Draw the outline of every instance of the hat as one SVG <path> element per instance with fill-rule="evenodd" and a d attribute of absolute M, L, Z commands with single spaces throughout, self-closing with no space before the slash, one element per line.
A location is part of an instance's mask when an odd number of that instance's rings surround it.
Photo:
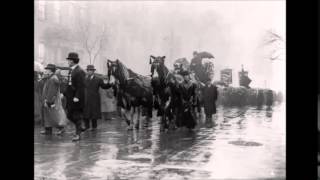
<path fill-rule="evenodd" d="M 48 64 L 45 68 L 45 69 L 49 69 L 53 71 L 57 70 L 56 69 L 56 66 L 53 64 Z"/>
<path fill-rule="evenodd" d="M 69 56 L 65 59 L 72 60 L 76 63 L 80 62 L 79 61 L 79 58 L 77 53 L 73 52 L 71 52 L 67 55 Z"/>
<path fill-rule="evenodd" d="M 95 65 L 88 65 L 87 68 L 87 70 L 96 70 L 94 66 Z"/>

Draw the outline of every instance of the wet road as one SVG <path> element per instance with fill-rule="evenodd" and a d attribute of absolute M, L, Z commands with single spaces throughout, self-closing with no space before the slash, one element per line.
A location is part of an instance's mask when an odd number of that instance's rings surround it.
<path fill-rule="evenodd" d="M 39 135 L 40 127 L 35 127 L 34 140 L 35 179 L 101 180 L 126 179 L 134 180 L 151 179 L 161 179 L 165 180 L 176 179 L 197 179 L 201 180 L 212 179 L 230 179 L 234 178 L 259 179 L 273 178 L 278 179 L 285 178 L 285 105 L 274 107 L 273 111 L 257 110 L 253 107 L 237 108 L 227 108 L 219 107 L 216 117 L 216 125 L 212 127 L 206 126 L 202 118 L 194 133 L 183 129 L 166 133 L 159 133 L 159 120 L 153 119 L 148 128 L 141 130 L 127 131 L 125 122 L 119 119 L 115 119 L 107 121 L 99 121 L 99 129 L 95 132 L 85 132 L 80 142 L 71 142 L 72 127 L 68 127 L 67 132 L 61 137 L 56 135 L 50 136 Z"/>

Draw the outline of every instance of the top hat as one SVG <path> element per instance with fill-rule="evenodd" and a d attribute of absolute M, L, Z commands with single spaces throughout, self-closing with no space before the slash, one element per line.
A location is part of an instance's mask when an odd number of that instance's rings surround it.
<path fill-rule="evenodd" d="M 79 62 L 79 59 L 78 54 L 74 52 L 71 52 L 67 55 L 69 56 L 65 59 L 72 60 L 78 60 Z"/>
<path fill-rule="evenodd" d="M 94 66 L 95 65 L 88 65 L 87 68 L 87 70 L 96 70 Z"/>
<path fill-rule="evenodd" d="M 45 68 L 45 69 L 49 69 L 53 71 L 57 70 L 56 69 L 56 66 L 53 64 L 48 64 Z"/>

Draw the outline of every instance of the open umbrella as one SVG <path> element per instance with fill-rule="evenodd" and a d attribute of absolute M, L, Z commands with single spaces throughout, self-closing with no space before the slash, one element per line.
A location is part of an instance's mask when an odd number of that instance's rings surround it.
<path fill-rule="evenodd" d="M 44 72 L 44 67 L 40 62 L 34 61 L 34 71 L 39 72 Z"/>
<path fill-rule="evenodd" d="M 208 59 L 212 58 L 216 58 L 210 53 L 205 51 L 201 52 L 200 52 L 196 54 L 196 56 L 202 59 L 205 58 L 210 58 Z"/>

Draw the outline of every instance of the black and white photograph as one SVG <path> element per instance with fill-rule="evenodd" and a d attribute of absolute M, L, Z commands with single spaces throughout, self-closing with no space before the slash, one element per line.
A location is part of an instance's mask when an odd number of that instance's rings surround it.
<path fill-rule="evenodd" d="M 165 180 L 278 179 L 286 179 L 286 0 L 164 1 L 157 1 L 65 0 L 34 0 L 34 180 Z"/>

